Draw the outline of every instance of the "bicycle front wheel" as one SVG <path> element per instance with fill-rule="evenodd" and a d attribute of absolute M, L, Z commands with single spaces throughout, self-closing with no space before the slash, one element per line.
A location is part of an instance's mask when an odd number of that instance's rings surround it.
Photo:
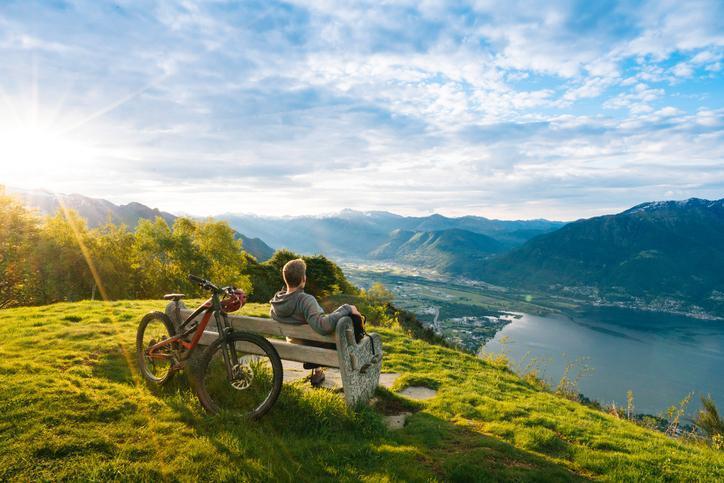
<path fill-rule="evenodd" d="M 193 376 L 197 395 L 203 407 L 212 414 L 227 412 L 243 415 L 251 419 L 258 419 L 270 409 L 278 397 L 281 390 L 283 379 L 283 369 L 278 353 L 271 343 L 262 337 L 250 333 L 235 332 L 228 337 L 226 343 L 219 338 L 207 348 L 201 356 L 197 374 Z"/>

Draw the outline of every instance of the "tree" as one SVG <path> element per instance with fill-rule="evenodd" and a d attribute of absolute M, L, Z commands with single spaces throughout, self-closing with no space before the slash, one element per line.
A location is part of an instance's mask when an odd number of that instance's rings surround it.
<path fill-rule="evenodd" d="M 307 265 L 307 280 L 306 291 L 318 297 L 322 297 L 342 293 L 347 293 L 351 294 L 356 293 L 356 289 L 348 282 L 339 266 L 322 255 L 303 257 Z"/>
<path fill-rule="evenodd" d="M 91 297 L 94 290 L 95 282 L 90 268 L 94 262 L 92 255 L 94 251 L 92 237 L 88 230 L 84 219 L 72 210 L 60 211 L 54 216 L 46 218 L 41 233 L 37 248 L 38 262 L 36 273 L 38 287 L 39 303 L 48 303 L 60 301 L 78 300 Z"/>
<path fill-rule="evenodd" d="M 371 303 L 376 304 L 383 305 L 391 303 L 394 299 L 394 294 L 389 290 L 380 282 L 374 282 L 367 291 L 366 295 L 368 299 Z"/>
<path fill-rule="evenodd" d="M 172 228 L 159 216 L 155 221 L 141 220 L 136 229 L 132 253 L 133 263 L 132 267 L 136 274 L 140 290 L 137 297 L 157 297 L 166 292 L 179 291 L 194 295 L 202 295 L 201 289 L 188 280 L 188 275 L 193 274 L 207 278 L 220 285 L 233 285 L 250 292 L 253 284 L 245 271 L 247 261 L 243 254 L 241 241 L 235 239 L 233 230 L 224 222 L 217 222 L 212 220 L 198 221 L 187 218 L 177 218 Z"/>
<path fill-rule="evenodd" d="M 270 259 L 264 262 L 265 265 L 272 267 L 277 270 L 280 277 L 283 266 L 289 261 L 294 259 L 303 258 L 297 254 L 287 249 L 279 249 L 274 253 Z"/>
<path fill-rule="evenodd" d="M 126 225 L 116 225 L 109 223 L 92 231 L 92 250 L 98 277 L 104 288 L 106 296 L 110 299 L 131 298 L 136 292 L 136 279 L 132 266 L 132 256 L 135 237 L 133 233 L 129 231 Z"/>
<path fill-rule="evenodd" d="M 253 289 L 250 293 L 249 301 L 253 302 L 264 303 L 268 302 L 278 290 L 284 286 L 282 271 L 283 266 L 289 261 L 294 259 L 301 258 L 299 255 L 286 249 L 281 249 L 276 251 L 270 259 L 262 263 L 257 262 L 253 257 L 245 253 L 244 257 L 245 261 L 244 273 L 250 278 Z"/>
<path fill-rule="evenodd" d="M 155 221 L 145 220 L 140 220 L 137 226 L 131 253 L 132 269 L 135 273 L 136 285 L 136 297 L 143 298 L 151 298 L 158 297 L 166 292 L 190 288 L 189 284 L 185 282 L 186 274 L 181 281 L 182 271 L 176 261 L 178 239 L 174 240 L 171 230 L 163 218 L 157 217 Z"/>
<path fill-rule="evenodd" d="M 15 199 L 5 195 L 4 187 L 0 186 L 0 308 L 23 304 L 34 303 L 36 296 L 32 288 L 36 286 L 35 281 L 34 266 L 37 260 L 35 249 L 39 235 L 39 219 L 18 203 Z"/>
<path fill-rule="evenodd" d="M 254 286 L 254 290 L 251 295 L 250 300 L 256 302 L 267 302 L 279 288 L 284 286 L 282 274 L 282 268 L 288 261 L 299 258 L 303 259 L 307 266 L 307 283 L 305 287 L 305 291 L 317 297 L 324 297 L 340 293 L 357 294 L 357 289 L 351 284 L 347 280 L 339 266 L 322 255 L 306 256 L 301 256 L 286 249 L 282 249 L 275 252 L 270 259 L 260 264 L 249 257 L 247 263 L 247 272 L 251 278 Z"/>
<path fill-rule="evenodd" d="M 140 221 L 134 233 L 125 226 L 113 224 L 110 219 L 106 225 L 89 231 L 85 221 L 75 211 L 62 209 L 53 216 L 41 219 L 30 212 L 14 199 L 5 195 L 0 185 L 0 271 L 0 308 L 17 304 L 37 304 L 85 299 L 97 296 L 109 299 L 130 298 L 156 298 L 167 292 L 178 291 L 193 295 L 202 295 L 202 290 L 187 279 L 190 273 L 205 277 L 220 285 L 233 285 L 250 293 L 252 301 L 267 302 L 283 284 L 281 269 L 287 261 L 301 257 L 288 250 L 279 250 L 267 262 L 259 263 L 244 251 L 242 243 L 227 223 L 211 220 L 198 221 L 188 218 L 177 218 L 171 228 L 163 218 Z M 342 293 L 357 294 L 357 289 L 348 282 L 340 268 L 322 255 L 303 257 L 307 264 L 308 281 L 307 292 L 319 297 Z"/>
<path fill-rule="evenodd" d="M 235 231 L 225 222 L 210 219 L 203 222 L 195 222 L 194 243 L 199 255 L 208 263 L 208 278 L 221 285 L 232 285 L 242 289 L 247 292 L 252 292 L 252 285 L 250 277 L 244 274 L 248 258 L 243 256 L 242 242 L 234 237 Z"/>

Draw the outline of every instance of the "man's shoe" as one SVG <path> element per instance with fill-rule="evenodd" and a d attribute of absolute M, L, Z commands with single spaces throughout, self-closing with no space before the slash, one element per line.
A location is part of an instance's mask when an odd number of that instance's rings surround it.
<path fill-rule="evenodd" d="M 324 370 L 320 369 L 314 370 L 310 378 L 310 382 L 313 387 L 320 387 L 323 382 L 325 379 L 325 375 Z"/>

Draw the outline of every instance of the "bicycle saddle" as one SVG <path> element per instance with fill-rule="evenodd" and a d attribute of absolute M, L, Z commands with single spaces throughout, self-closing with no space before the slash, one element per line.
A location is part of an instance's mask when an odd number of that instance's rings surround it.
<path fill-rule="evenodd" d="M 165 294 L 163 297 L 163 299 L 177 301 L 185 297 L 185 294 Z"/>

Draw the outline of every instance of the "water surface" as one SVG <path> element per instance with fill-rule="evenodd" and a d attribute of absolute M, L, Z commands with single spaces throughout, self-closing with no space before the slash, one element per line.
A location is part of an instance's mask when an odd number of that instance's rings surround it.
<path fill-rule="evenodd" d="M 590 367 L 593 371 L 579 381 L 580 392 L 603 403 L 626 404 L 626 391 L 633 390 L 636 412 L 655 414 L 678 402 L 690 392 L 695 392 L 689 413 L 699 407 L 699 395 L 711 394 L 720 407 L 724 407 L 724 322 L 621 309 L 607 309 L 597 308 L 572 318 L 560 315 L 544 317 L 525 314 L 502 329 L 481 350 L 492 352 L 508 352 L 510 359 L 524 366 L 533 356 L 539 361 L 547 379 L 555 385 L 559 381 L 568 362 L 577 361 L 575 368 Z"/>

